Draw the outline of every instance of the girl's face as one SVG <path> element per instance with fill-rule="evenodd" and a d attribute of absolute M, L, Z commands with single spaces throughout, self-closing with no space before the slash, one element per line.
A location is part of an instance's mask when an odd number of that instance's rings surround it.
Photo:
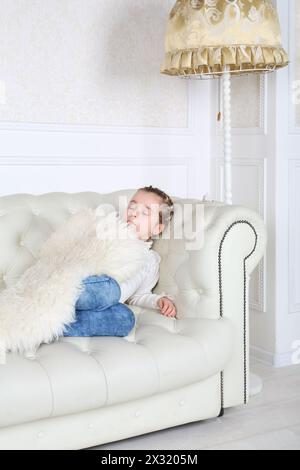
<path fill-rule="evenodd" d="M 139 239 L 145 240 L 146 241 L 153 236 L 158 234 L 164 230 L 164 224 L 159 224 L 159 211 L 162 201 L 160 197 L 154 193 L 139 190 L 133 196 L 128 205 L 125 215 L 126 221 L 134 226 Z"/>

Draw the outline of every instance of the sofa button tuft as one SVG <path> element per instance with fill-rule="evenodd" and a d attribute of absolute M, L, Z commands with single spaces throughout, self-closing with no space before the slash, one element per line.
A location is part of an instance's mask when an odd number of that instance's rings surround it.
<path fill-rule="evenodd" d="M 179 403 L 180 406 L 183 406 L 185 404 L 185 400 L 180 400 Z"/>
<path fill-rule="evenodd" d="M 135 413 L 135 416 L 138 417 L 141 415 L 140 409 L 139 411 L 138 409 Z"/>
<path fill-rule="evenodd" d="M 44 437 L 44 432 L 40 431 L 37 435 L 38 438 L 40 438 Z"/>
<path fill-rule="evenodd" d="M 95 426 L 91 423 L 89 423 L 88 426 L 89 429 L 91 429 Z"/>

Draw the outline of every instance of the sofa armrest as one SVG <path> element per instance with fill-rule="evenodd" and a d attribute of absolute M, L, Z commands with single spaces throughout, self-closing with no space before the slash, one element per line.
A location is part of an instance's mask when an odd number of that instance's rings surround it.
<path fill-rule="evenodd" d="M 175 296 L 178 313 L 177 318 L 196 317 L 202 317 L 221 320 L 225 318 L 231 321 L 234 331 L 234 340 L 232 360 L 221 373 L 220 382 L 222 408 L 247 403 L 249 398 L 248 388 L 249 374 L 249 287 L 250 275 L 264 255 L 267 242 L 267 231 L 263 220 L 256 212 L 243 206 L 233 205 L 225 205 L 221 203 L 204 203 L 204 245 L 197 250 L 186 251 L 183 246 L 177 246 L 179 256 L 183 256 L 173 272 L 171 268 L 175 261 L 169 257 L 175 249 L 176 240 L 169 240 L 169 252 L 164 256 L 162 269 L 163 273 L 159 288 L 169 292 Z M 168 265 L 170 274 L 166 274 Z"/>
<path fill-rule="evenodd" d="M 251 274 L 265 253 L 267 241 L 267 230 L 263 219 L 254 211 L 242 206 L 234 206 L 210 204 L 205 204 L 204 211 L 204 244 L 199 250 L 186 251 L 186 257 L 174 274 L 176 291 L 171 289 L 171 294 L 175 295 L 178 307 L 178 317 L 194 317 L 198 316 L 217 319 L 224 317 L 231 318 L 240 317 L 243 312 L 244 302 L 245 294 L 248 295 L 249 282 Z M 163 289 L 168 290 L 168 286 L 162 285 Z"/>

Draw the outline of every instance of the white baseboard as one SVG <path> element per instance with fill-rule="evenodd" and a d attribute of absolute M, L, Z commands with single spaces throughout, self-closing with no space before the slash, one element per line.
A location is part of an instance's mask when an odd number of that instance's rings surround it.
<path fill-rule="evenodd" d="M 254 346 L 250 346 L 250 357 L 254 360 L 258 361 L 270 366 L 277 368 L 285 367 L 293 365 L 292 359 L 293 355 L 293 351 L 288 352 L 284 353 L 272 353 L 261 348 Z"/>

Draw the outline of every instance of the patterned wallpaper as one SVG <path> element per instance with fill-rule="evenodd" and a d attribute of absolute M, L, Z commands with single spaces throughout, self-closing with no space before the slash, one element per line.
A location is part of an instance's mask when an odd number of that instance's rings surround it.
<path fill-rule="evenodd" d="M 168 15 L 175 0 L 1 0 L 0 33 L 0 56 L 2 60 L 0 71 L 0 85 L 5 86 L 6 100 L 0 107 L 0 121 L 115 126 L 187 127 L 188 117 L 188 82 L 160 74 L 160 65 L 163 57 L 165 28 Z M 232 87 L 232 125 L 239 128 L 258 127 L 260 118 L 260 101 L 259 80 L 257 76 L 234 77 Z"/>
<path fill-rule="evenodd" d="M 260 127 L 260 116 L 261 112 L 260 97 L 260 76 L 257 74 L 251 74 L 243 76 L 237 76 L 232 79 L 232 128 L 243 128 Z"/>
<path fill-rule="evenodd" d="M 90 125 L 127 126 L 186 127 L 188 111 L 187 85 L 185 81 L 164 76 L 160 72 L 160 66 L 163 56 L 164 31 L 168 12 L 174 1 L 154 0 L 1 0 L 0 33 L 0 54 L 1 60 L 0 81 L 5 83 L 6 93 L 6 105 L 0 107 L 0 121 L 57 123 Z"/>

